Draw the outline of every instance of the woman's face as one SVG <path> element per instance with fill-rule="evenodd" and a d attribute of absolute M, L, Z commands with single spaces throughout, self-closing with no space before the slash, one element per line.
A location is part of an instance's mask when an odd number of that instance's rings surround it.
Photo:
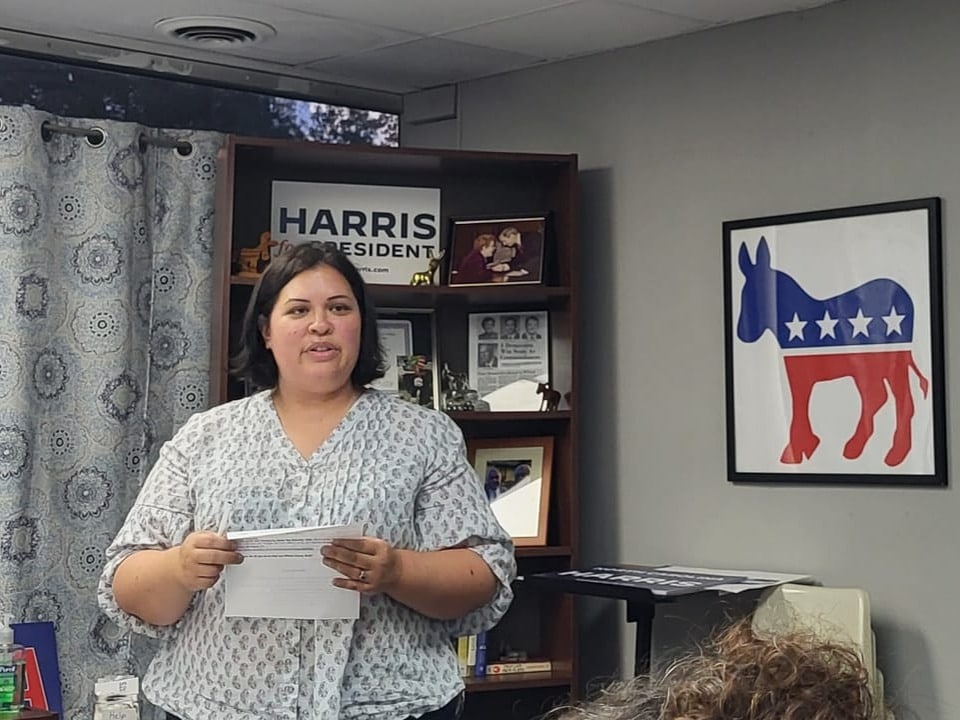
<path fill-rule="evenodd" d="M 483 257 L 489 258 L 493 256 L 495 249 L 495 242 L 489 242 L 489 243 L 482 245 L 480 249 L 480 252 Z"/>
<path fill-rule="evenodd" d="M 358 359 L 362 324 L 358 303 L 347 280 L 335 268 L 321 265 L 298 274 L 283 287 L 262 333 L 266 347 L 272 351 L 279 373 L 279 385 L 302 391 L 327 394 L 337 392 L 350 384 L 350 378 Z"/>
<path fill-rule="evenodd" d="M 520 237 L 519 233 L 515 230 L 502 231 L 499 237 L 501 243 L 508 246 L 512 246 L 518 244 Z"/>

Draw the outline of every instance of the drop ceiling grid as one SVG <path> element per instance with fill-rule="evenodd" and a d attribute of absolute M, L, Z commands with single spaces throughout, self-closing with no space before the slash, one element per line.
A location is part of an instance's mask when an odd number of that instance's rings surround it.
<path fill-rule="evenodd" d="M 144 52 L 196 62 L 205 62 L 335 82 L 398 93 L 497 74 L 570 57 L 615 49 L 739 20 L 822 5 L 831 0 L 363 0 L 157 0 L 134 2 L 127 0 L 88 0 L 66 3 L 61 0 L 2 0 L 0 40 L 4 29 L 98 44 L 109 48 Z M 246 17 L 273 25 L 279 33 L 261 44 L 214 50 L 186 45 L 159 36 L 152 27 L 158 20 L 182 15 Z"/>

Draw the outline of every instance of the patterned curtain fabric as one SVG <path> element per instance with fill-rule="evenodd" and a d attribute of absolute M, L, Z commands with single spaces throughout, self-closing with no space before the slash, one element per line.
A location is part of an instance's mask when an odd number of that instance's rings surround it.
<path fill-rule="evenodd" d="M 105 549 L 123 521 L 159 448 L 191 414 L 208 406 L 215 154 L 224 140 L 218 133 L 175 132 L 194 148 L 185 156 L 170 148 L 139 144 L 140 136 L 155 137 L 158 131 L 129 123 L 58 118 L 32 109 L 0 106 L 0 612 L 11 612 L 17 621 L 51 620 L 56 626 L 65 720 L 90 719 L 95 678 L 122 671 L 140 672 L 150 651 L 106 621 L 98 609 L 95 593 Z M 106 141 L 96 148 L 84 138 L 55 133 L 44 139 L 41 128 L 43 121 L 103 129 Z"/>

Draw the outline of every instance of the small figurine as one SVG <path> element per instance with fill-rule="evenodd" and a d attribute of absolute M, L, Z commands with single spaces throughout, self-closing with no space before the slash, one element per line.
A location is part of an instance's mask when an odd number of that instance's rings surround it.
<path fill-rule="evenodd" d="M 441 386 L 443 393 L 443 409 L 447 411 L 490 411 L 489 403 L 479 398 L 479 393 L 469 387 L 468 373 L 455 373 L 449 369 L 449 366 L 445 363 L 441 373 Z"/>
<path fill-rule="evenodd" d="M 491 412 L 491 407 L 489 403 L 479 397 L 479 392 L 474 389 L 467 389 L 464 394 L 464 402 L 468 405 L 470 410 L 474 412 Z"/>
<path fill-rule="evenodd" d="M 428 270 L 414 273 L 411 279 L 410 286 L 433 285 L 436 272 L 445 253 L 443 249 L 438 255 L 430 256 L 428 264 Z"/>
<path fill-rule="evenodd" d="M 239 252 L 239 258 L 240 268 L 237 275 L 241 277 L 258 277 L 262 271 L 262 267 L 261 263 L 266 264 L 270 259 L 270 248 L 274 247 L 278 245 L 277 241 L 273 240 L 269 231 L 265 231 L 260 235 L 258 247 L 250 248 L 241 248 Z"/>
<path fill-rule="evenodd" d="M 433 364 L 423 355 L 412 355 L 408 356 L 397 356 L 397 367 L 399 374 L 399 397 L 412 403 L 427 407 L 434 407 L 434 392 L 432 376 Z"/>
<path fill-rule="evenodd" d="M 518 650 L 513 649 L 508 646 L 506 646 L 502 652 L 500 657 L 499 662 L 523 662 L 528 660 L 528 653 L 524 650 L 516 649 Z"/>
<path fill-rule="evenodd" d="M 552 412 L 557 410 L 561 399 L 561 393 L 551 387 L 550 382 L 542 383 L 538 383 L 536 392 L 543 395 L 540 411 Z"/>

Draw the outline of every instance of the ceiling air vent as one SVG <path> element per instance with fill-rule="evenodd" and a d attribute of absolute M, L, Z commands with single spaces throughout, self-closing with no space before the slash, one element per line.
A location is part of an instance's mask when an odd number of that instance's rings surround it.
<path fill-rule="evenodd" d="M 269 25 L 258 21 L 240 18 L 199 16 L 173 18 L 160 21 L 154 26 L 156 31 L 167 37 L 172 38 L 182 43 L 202 46 L 206 48 L 223 48 L 254 44 L 276 35 L 276 30 Z"/>

